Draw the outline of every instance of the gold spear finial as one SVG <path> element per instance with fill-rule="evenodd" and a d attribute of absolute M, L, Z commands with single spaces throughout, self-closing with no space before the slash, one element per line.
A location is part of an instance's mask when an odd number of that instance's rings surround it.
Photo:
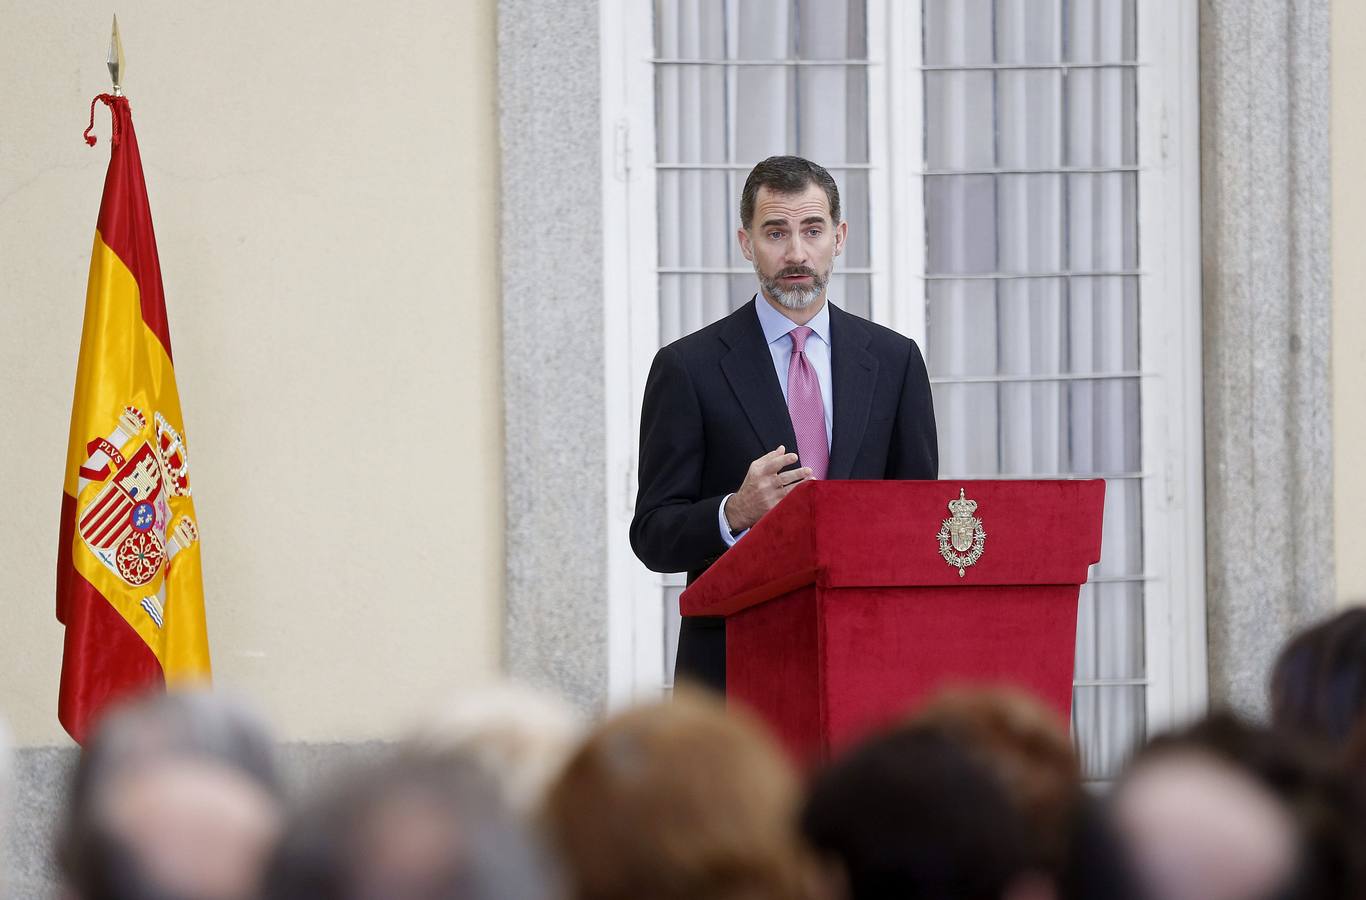
<path fill-rule="evenodd" d="M 113 95 L 122 97 L 121 80 L 125 64 L 124 52 L 122 47 L 116 13 L 113 18 L 113 23 L 107 59 L 107 63 L 113 83 Z"/>

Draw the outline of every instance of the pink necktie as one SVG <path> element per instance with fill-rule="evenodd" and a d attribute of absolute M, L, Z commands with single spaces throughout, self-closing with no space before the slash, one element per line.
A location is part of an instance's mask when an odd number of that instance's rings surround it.
<path fill-rule="evenodd" d="M 804 353 L 805 341 L 813 333 L 811 327 L 799 326 L 789 332 L 793 345 L 789 366 L 787 402 L 797 444 L 800 465 L 811 468 L 816 479 L 824 479 L 827 475 L 829 459 L 823 401 L 816 372 Z"/>

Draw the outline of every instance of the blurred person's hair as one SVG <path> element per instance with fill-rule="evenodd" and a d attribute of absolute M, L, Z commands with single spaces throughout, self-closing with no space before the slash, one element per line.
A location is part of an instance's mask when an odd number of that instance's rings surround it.
<path fill-rule="evenodd" d="M 634 708 L 610 718 L 591 733 L 548 793 L 545 816 L 552 844 L 560 853 L 574 900 L 737 900 L 797 900 L 811 896 L 817 880 L 814 865 L 795 831 L 800 796 L 796 775 L 786 757 L 751 715 L 698 692 L 679 690 L 672 701 Z"/>
<path fill-rule="evenodd" d="M 64 893 L 80 900 L 256 900 L 267 860 L 279 836 L 283 815 L 279 802 L 243 771 L 207 757 L 164 757 L 141 766 L 125 766 L 95 788 L 75 836 L 81 846 L 76 866 L 65 873 Z"/>
<path fill-rule="evenodd" d="M 582 736 L 583 722 L 575 710 L 558 696 L 512 682 L 507 682 L 471 689 L 445 704 L 423 726 L 410 742 L 417 749 L 432 756 L 471 763 L 487 774 L 509 810 L 527 817 L 540 808 L 545 792 Z"/>
<path fill-rule="evenodd" d="M 1026 822 L 1031 865 L 1052 875 L 1063 898 L 1121 900 L 1135 895 L 1132 873 L 1107 815 L 1082 784 L 1081 768 L 1063 720 L 1056 712 L 1030 695 L 1012 688 L 952 689 L 940 693 L 911 717 L 911 726 L 936 731 L 970 748 L 980 761 L 991 769 Z"/>
<path fill-rule="evenodd" d="M 549 900 L 558 896 L 550 864 L 533 834 L 503 805 L 498 786 L 471 762 L 438 757 L 406 747 L 388 757 L 344 773 L 299 810 L 278 847 L 265 879 L 264 900 Z"/>
<path fill-rule="evenodd" d="M 1346 744 L 1341 755 L 1342 769 L 1353 780 L 1356 790 L 1362 795 L 1364 804 L 1366 804 L 1366 721 L 1362 721 Z"/>
<path fill-rule="evenodd" d="M 902 725 L 871 737 L 835 761 L 814 779 L 802 818 L 803 833 L 816 849 L 842 866 L 850 900 L 943 900 L 994 900 L 1015 896 L 1051 896 L 1051 890 L 1033 864 L 1028 821 L 1014 803 L 1002 780 L 978 752 L 935 728 L 922 725 Z"/>
<path fill-rule="evenodd" d="M 115 708 L 101 718 L 84 749 L 72 783 L 71 806 L 80 807 L 93 787 L 125 766 L 140 764 L 159 757 L 188 757 L 210 759 L 241 771 L 275 796 L 283 796 L 283 783 L 276 764 L 273 735 L 262 717 L 249 705 L 231 695 L 203 688 L 145 694 Z"/>
<path fill-rule="evenodd" d="M 1287 643 L 1276 661 L 1270 683 L 1270 700 L 1273 726 L 1285 733 L 1318 745 L 1328 752 L 1340 754 L 1348 750 L 1349 743 L 1366 725 L 1366 607 L 1354 607 L 1302 631 Z"/>
<path fill-rule="evenodd" d="M 1325 900 L 1356 898 L 1366 895 L 1366 813 L 1359 795 L 1341 771 L 1300 742 L 1285 733 L 1252 724 L 1228 712 L 1218 712 L 1181 731 L 1158 736 L 1135 756 L 1118 783 L 1117 793 L 1123 791 L 1147 765 L 1181 756 L 1214 761 L 1256 784 L 1278 802 L 1294 824 L 1297 864 L 1288 881 L 1277 890 L 1276 898 L 1311 898 Z"/>
<path fill-rule="evenodd" d="M 153 693 L 132 699 L 102 715 L 84 748 L 72 779 L 56 847 L 58 872 L 69 885 L 82 885 L 87 895 L 105 884 L 133 884 L 143 879 L 134 872 L 135 862 L 125 859 L 99 807 L 101 794 L 124 775 L 168 761 L 190 760 L 216 764 L 239 774 L 278 804 L 282 802 L 283 785 L 275 763 L 273 738 L 263 720 L 243 702 L 208 689 L 197 689 Z M 124 896 L 155 896 L 149 886 Z"/>
<path fill-rule="evenodd" d="M 1051 710 L 1023 692 L 1009 689 L 947 690 L 918 711 L 911 719 L 911 725 L 936 730 L 976 750 L 980 760 L 991 768 L 1026 819 L 1039 864 L 1055 869 L 1061 866 L 1067 854 L 1071 830 L 1083 796 L 1079 764 L 1061 719 Z"/>

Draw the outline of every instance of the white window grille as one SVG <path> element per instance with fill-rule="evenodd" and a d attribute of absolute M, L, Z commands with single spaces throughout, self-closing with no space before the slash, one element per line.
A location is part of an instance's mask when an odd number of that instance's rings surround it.
<path fill-rule="evenodd" d="M 1081 596 L 1073 730 L 1090 777 L 1106 779 L 1145 733 L 1199 709 L 1204 701 L 1199 395 L 1198 212 L 1194 205 L 1194 18 L 1174 0 L 947 0 L 656 0 L 651 17 L 640 3 L 604 14 L 606 69 L 607 136 L 615 158 L 607 207 L 608 231 L 629 210 L 634 221 L 628 250 L 608 258 L 628 270 L 629 303 L 609 290 L 609 311 L 624 314 L 630 392 L 617 391 L 608 417 L 632 445 L 644 375 L 655 348 L 726 314 L 753 296 L 755 281 L 734 240 L 740 187 L 753 162 L 775 153 L 797 153 L 827 165 L 840 184 L 851 235 L 829 294 L 842 307 L 897 328 L 921 342 L 933 377 L 943 477 L 1105 477 L 1107 486 L 1104 556 Z M 616 580 L 617 640 L 622 679 L 647 692 L 667 683 L 676 643 L 681 576 L 650 576 L 626 559 Z M 629 478 L 623 478 L 617 513 L 629 522 Z"/>

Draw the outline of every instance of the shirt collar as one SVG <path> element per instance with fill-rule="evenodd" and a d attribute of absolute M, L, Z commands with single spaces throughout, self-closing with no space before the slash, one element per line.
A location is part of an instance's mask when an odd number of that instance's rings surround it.
<path fill-rule="evenodd" d="M 757 315 L 767 343 L 772 343 L 788 334 L 797 325 L 773 308 L 761 294 L 755 294 L 754 301 Z M 828 346 L 830 345 L 829 329 L 830 317 L 830 305 L 828 296 L 821 309 L 806 325 Z"/>

